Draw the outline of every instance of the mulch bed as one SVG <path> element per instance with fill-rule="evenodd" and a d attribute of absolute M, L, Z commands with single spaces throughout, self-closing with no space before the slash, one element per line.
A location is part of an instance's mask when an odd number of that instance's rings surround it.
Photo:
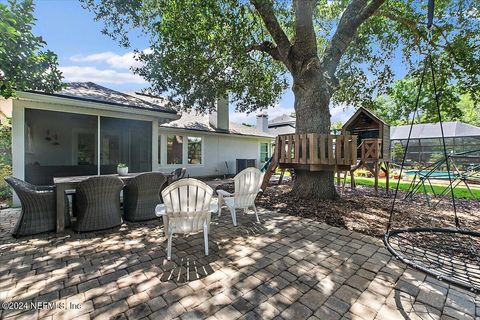
<path fill-rule="evenodd" d="M 325 200 L 299 199 L 290 193 L 292 185 L 288 182 L 281 185 L 272 184 L 258 197 L 256 201 L 257 206 L 270 210 L 275 210 L 284 214 L 311 218 L 335 226 L 377 237 L 382 237 L 387 226 L 393 198 L 393 191 L 388 196 L 383 188 L 379 190 L 379 194 L 375 195 L 373 187 L 359 186 L 354 190 L 347 189 L 337 200 Z M 407 227 L 454 227 L 454 217 L 451 203 L 447 197 L 434 209 L 429 208 L 423 195 L 416 195 L 412 201 L 403 199 L 405 192 L 399 191 L 395 208 L 395 215 L 392 226 L 396 228 Z M 480 201 L 457 199 L 457 210 L 461 225 L 472 230 L 480 230 Z M 219 185 L 216 189 L 223 189 L 233 193 L 233 183 Z"/>

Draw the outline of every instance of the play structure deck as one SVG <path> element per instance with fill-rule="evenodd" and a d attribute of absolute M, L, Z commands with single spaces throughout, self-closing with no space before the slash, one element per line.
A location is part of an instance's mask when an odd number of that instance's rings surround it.
<path fill-rule="evenodd" d="M 383 121 L 366 109 L 360 108 L 343 126 L 341 135 L 311 133 L 278 135 L 276 139 L 274 153 L 268 164 L 262 188 L 265 189 L 271 177 L 278 167 L 282 170 L 281 181 L 285 170 L 329 171 L 337 172 L 337 185 L 341 187 L 341 173 L 344 172 L 343 189 L 348 175 L 350 175 L 351 188 L 355 188 L 354 171 L 364 168 L 371 172 L 375 180 L 374 186 L 377 193 L 378 189 L 378 179 L 382 171 L 387 181 L 387 193 L 390 157 L 389 139 L 390 127 Z"/>

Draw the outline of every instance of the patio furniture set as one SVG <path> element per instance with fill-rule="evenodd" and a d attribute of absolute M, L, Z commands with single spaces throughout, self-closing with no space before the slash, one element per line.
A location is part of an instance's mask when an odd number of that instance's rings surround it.
<path fill-rule="evenodd" d="M 124 220 L 131 222 L 146 221 L 162 217 L 166 235 L 168 239 L 167 252 L 170 260 L 173 234 L 185 234 L 203 231 L 205 243 L 205 254 L 208 255 L 208 236 L 212 211 L 221 214 L 221 207 L 225 205 L 230 210 L 233 224 L 237 225 L 235 209 L 244 209 L 245 214 L 250 207 L 255 211 L 256 221 L 259 222 L 257 211 L 254 203 L 263 179 L 263 173 L 255 168 L 247 168 L 234 177 L 235 193 L 218 190 L 218 204 L 213 199 L 213 189 L 202 181 L 191 178 L 184 178 L 186 169 L 182 168 L 167 176 L 158 172 L 137 173 L 124 176 L 115 175 L 64 177 L 54 179 L 55 186 L 37 186 L 13 177 L 6 177 L 5 181 L 14 189 L 20 200 L 22 208 L 21 213 L 13 232 L 14 237 L 25 236 L 54 231 L 63 232 L 66 226 L 77 232 L 84 232 L 104 230 L 120 226 Z M 123 189 L 123 216 L 120 196 Z"/>

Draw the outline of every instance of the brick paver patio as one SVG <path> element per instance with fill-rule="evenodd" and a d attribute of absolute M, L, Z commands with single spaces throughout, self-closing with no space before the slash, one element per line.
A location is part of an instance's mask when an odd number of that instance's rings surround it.
<path fill-rule="evenodd" d="M 1 310 L 1 317 L 7 319 L 107 318 L 136 319 L 147 317 L 153 319 L 234 319 L 238 318 L 253 319 L 472 319 L 480 317 L 480 304 L 475 295 L 467 291 L 444 283 L 410 268 L 392 258 L 378 239 L 308 220 L 269 212 L 261 214 L 262 224 L 256 224 L 252 215 L 238 214 L 239 227 L 234 227 L 228 214 L 214 220 L 211 227 L 210 244 L 210 256 L 204 257 L 202 234 L 174 238 L 172 263 L 165 260 L 166 241 L 160 221 L 124 224 L 120 230 L 83 234 L 67 233 L 59 238 L 52 234 L 14 240 L 9 234 L 19 210 L 2 210 L 0 214 L 0 300 L 10 302 L 58 302 L 55 308 L 47 304 L 40 310 Z"/>

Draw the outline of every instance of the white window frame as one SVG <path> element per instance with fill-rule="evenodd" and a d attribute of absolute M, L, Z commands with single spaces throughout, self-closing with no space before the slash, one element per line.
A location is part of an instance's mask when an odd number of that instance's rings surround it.
<path fill-rule="evenodd" d="M 172 169 L 180 167 L 190 167 L 199 168 L 204 167 L 205 163 L 205 136 L 203 135 L 178 133 L 172 132 L 163 132 L 158 135 L 160 138 L 160 157 L 158 165 L 161 168 L 170 168 Z M 169 135 L 182 136 L 183 140 L 182 151 L 182 164 L 167 164 L 167 136 Z M 188 164 L 188 137 L 196 137 L 201 138 L 201 164 Z"/>
<path fill-rule="evenodd" d="M 185 135 L 184 138 L 187 143 L 184 149 L 184 163 L 190 167 L 199 167 L 204 166 L 204 153 L 205 155 L 204 148 L 204 136 L 198 135 Z M 199 164 L 189 164 L 188 161 L 188 139 L 189 137 L 196 138 L 200 138 L 201 140 L 201 160 L 200 158 L 201 163 Z"/>

